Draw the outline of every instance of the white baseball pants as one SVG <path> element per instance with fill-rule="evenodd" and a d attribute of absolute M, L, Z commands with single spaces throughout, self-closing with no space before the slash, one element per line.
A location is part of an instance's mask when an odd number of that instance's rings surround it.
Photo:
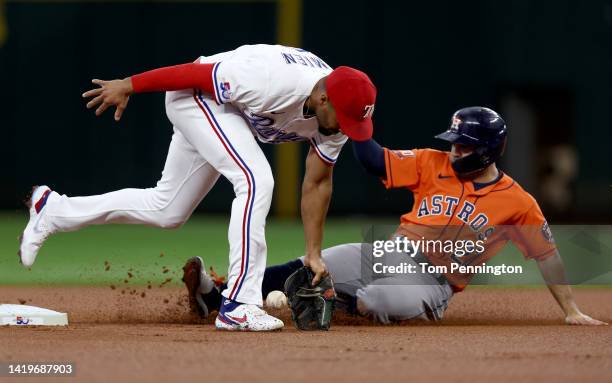
<path fill-rule="evenodd" d="M 226 177 L 233 185 L 235 196 L 233 201 L 228 236 L 230 251 L 229 258 L 228 287 L 223 293 L 227 298 L 243 303 L 262 305 L 261 286 L 266 263 L 267 251 L 265 239 L 265 223 L 272 199 L 274 181 L 270 167 L 247 124 L 237 109 L 230 105 L 217 105 L 213 99 L 192 91 L 167 92 L 166 99 L 166 112 L 174 127 L 174 131 L 162 176 L 154 188 L 144 189 L 125 189 L 101 195 L 84 197 L 55 196 L 49 199 L 46 207 L 49 224 L 53 231 L 71 231 L 95 224 L 121 223 L 142 224 L 164 228 L 176 228 L 183 224 L 214 185 L 220 174 Z"/>

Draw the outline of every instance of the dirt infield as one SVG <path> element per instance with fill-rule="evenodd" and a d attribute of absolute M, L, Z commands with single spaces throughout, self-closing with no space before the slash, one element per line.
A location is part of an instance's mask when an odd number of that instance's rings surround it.
<path fill-rule="evenodd" d="M 59 361 L 76 363 L 76 376 L 63 381 L 104 382 L 217 382 L 226 381 L 271 382 L 316 381 L 314 377 L 331 382 L 375 381 L 380 382 L 449 381 L 493 381 L 497 382 L 558 381 L 576 382 L 612 380 L 612 326 L 593 328 L 566 326 L 562 324 L 561 313 L 546 289 L 486 289 L 472 288 L 454 297 L 443 323 L 381 326 L 339 317 L 330 332 L 299 333 L 290 325 L 287 311 L 278 313 L 289 325 L 282 332 L 262 334 L 217 332 L 213 327 L 190 316 L 182 289 L 155 286 L 151 288 L 31 287 L 0 287 L 0 302 L 5 303 L 21 303 L 46 307 L 69 313 L 71 324 L 65 328 L 26 328 L 0 327 L 0 362 Z M 578 302 L 585 312 L 601 320 L 612 321 L 612 289 L 581 289 L 576 292 Z"/>

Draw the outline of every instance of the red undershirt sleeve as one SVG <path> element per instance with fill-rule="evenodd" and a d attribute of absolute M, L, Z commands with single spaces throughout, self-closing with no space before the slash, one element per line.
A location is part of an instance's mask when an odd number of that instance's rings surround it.
<path fill-rule="evenodd" d="M 131 77 L 132 86 L 135 93 L 163 91 L 170 91 L 195 88 L 212 95 L 214 94 L 213 75 L 213 70 L 214 64 L 187 63 L 173 66 L 164 67 L 141 73 Z"/>

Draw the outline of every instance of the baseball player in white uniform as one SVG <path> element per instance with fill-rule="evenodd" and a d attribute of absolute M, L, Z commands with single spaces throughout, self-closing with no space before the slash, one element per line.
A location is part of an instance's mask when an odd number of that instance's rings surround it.
<path fill-rule="evenodd" d="M 115 119 L 119 121 L 131 94 L 154 91 L 166 91 L 166 111 L 174 130 L 162 176 L 153 189 L 125 189 L 95 196 L 73 197 L 58 194 L 46 186 L 34 187 L 30 202 L 30 219 L 21 237 L 19 255 L 23 266 L 31 267 L 42 244 L 52 233 L 78 230 L 91 224 L 125 223 L 174 228 L 182 226 L 222 174 L 232 183 L 235 192 L 228 235 L 230 248 L 228 278 L 228 287 L 223 294 L 223 304 L 215 323 L 218 329 L 264 331 L 281 329 L 284 323 L 259 309 L 262 304 L 261 288 L 266 262 L 265 222 L 271 203 L 274 182 L 270 166 L 255 139 L 269 144 L 291 141 L 308 141 L 310 145 L 302 188 L 301 211 L 306 241 L 305 262 L 316 274 L 314 283 L 328 272 L 321 258 L 321 245 L 324 222 L 331 195 L 333 166 L 347 137 L 361 141 L 371 137 L 376 88 L 364 73 L 350 67 L 339 67 L 333 70 L 317 56 L 304 50 L 277 45 L 246 45 L 231 51 L 199 58 L 196 62 L 157 69 L 119 80 L 92 80 L 98 87 L 85 93 L 82 97 L 92 97 L 86 107 L 97 107 L 95 115 L 100 115 L 110 106 L 116 106 Z"/>

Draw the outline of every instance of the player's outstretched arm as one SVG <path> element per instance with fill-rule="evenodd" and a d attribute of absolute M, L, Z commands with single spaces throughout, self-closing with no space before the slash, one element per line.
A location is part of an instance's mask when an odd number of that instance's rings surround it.
<path fill-rule="evenodd" d="M 543 260 L 537 262 L 540 271 L 550 291 L 564 312 L 566 324 L 573 325 L 607 325 L 607 323 L 600 321 L 582 313 L 575 302 L 570 285 L 566 282 L 565 269 L 561 257 L 557 251 L 555 254 Z"/>
<path fill-rule="evenodd" d="M 115 106 L 116 109 L 114 117 L 116 121 L 119 121 L 128 103 L 130 95 L 134 93 L 130 77 L 122 80 L 116 80 L 106 81 L 93 78 L 92 83 L 98 85 L 99 87 L 86 92 L 82 96 L 85 98 L 93 97 L 86 105 L 88 109 L 98 106 L 95 112 L 96 116 L 100 116 L 103 112 L 111 106 Z"/>
<path fill-rule="evenodd" d="M 196 88 L 210 94 L 214 94 L 213 73 L 214 64 L 187 63 L 173 66 L 165 67 L 145 72 L 120 80 L 107 81 L 95 79 L 91 82 L 100 87 L 88 91 L 81 95 L 85 98 L 93 98 L 86 104 L 89 109 L 96 107 L 96 116 L 100 115 L 111 106 L 116 106 L 115 120 L 119 121 L 128 103 L 130 95 L 136 93 L 179 90 Z"/>
<path fill-rule="evenodd" d="M 306 159 L 305 173 L 302 187 L 301 212 L 304 229 L 306 246 L 306 253 L 304 261 L 305 265 L 310 267 L 314 273 L 313 286 L 328 273 L 326 267 L 321 258 L 321 250 L 324 224 L 332 192 L 332 172 L 333 168 L 323 163 L 318 157 L 311 147 Z"/>

